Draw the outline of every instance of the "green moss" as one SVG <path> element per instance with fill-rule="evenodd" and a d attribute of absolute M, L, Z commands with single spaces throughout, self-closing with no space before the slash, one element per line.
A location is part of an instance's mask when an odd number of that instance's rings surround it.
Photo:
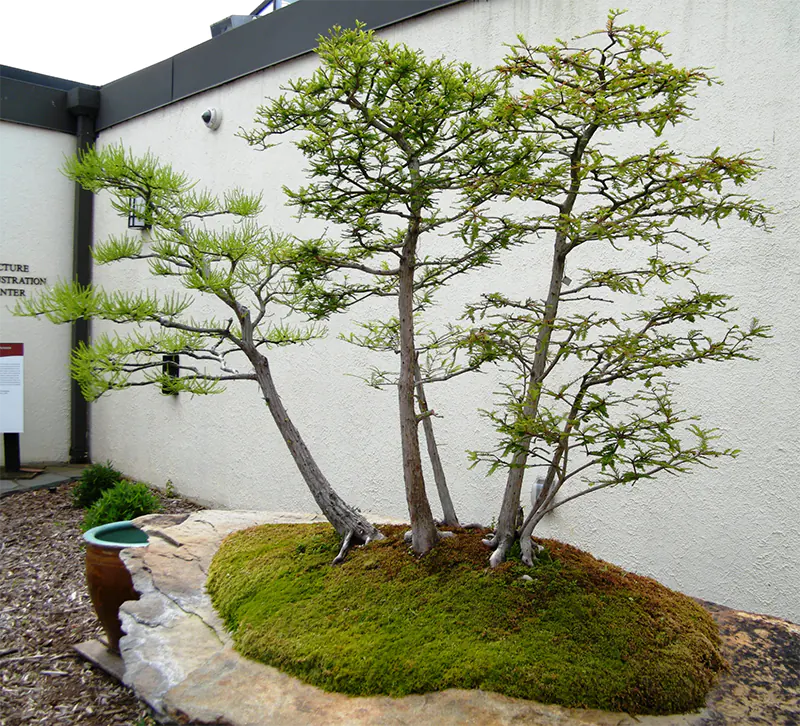
<path fill-rule="evenodd" d="M 547 552 L 533 569 L 511 562 L 489 571 L 480 532 L 459 532 L 456 538 L 445 540 L 422 559 L 412 557 L 398 527 L 382 527 L 387 539 L 353 552 L 342 566 L 329 565 L 338 550 L 338 539 L 328 525 L 268 525 L 236 533 L 224 541 L 211 566 L 207 587 L 241 654 L 274 666 L 324 689 L 355 695 L 404 695 L 453 688 L 477 688 L 547 703 L 639 713 L 675 713 L 701 708 L 718 671 L 723 668 L 717 629 L 709 615 L 691 599 L 563 544 L 543 539 Z"/>

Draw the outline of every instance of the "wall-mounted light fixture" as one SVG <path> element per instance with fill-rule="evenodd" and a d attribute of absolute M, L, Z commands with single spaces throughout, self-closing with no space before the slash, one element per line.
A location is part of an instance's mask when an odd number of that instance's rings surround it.
<path fill-rule="evenodd" d="M 179 358 L 179 354 L 174 353 L 172 354 L 164 354 L 162 357 L 162 373 L 169 378 L 176 379 L 180 377 Z M 164 395 L 178 395 L 178 391 L 173 389 L 168 382 L 163 382 L 161 390 Z"/>
<path fill-rule="evenodd" d="M 130 202 L 128 217 L 128 228 L 145 230 L 150 229 L 151 226 L 147 219 L 148 207 L 148 199 L 138 196 L 131 199 Z"/>

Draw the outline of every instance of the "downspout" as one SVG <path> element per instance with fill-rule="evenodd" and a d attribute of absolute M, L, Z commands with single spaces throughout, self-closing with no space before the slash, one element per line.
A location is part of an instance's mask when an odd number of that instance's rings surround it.
<path fill-rule="evenodd" d="M 76 183 L 75 190 L 73 245 L 73 279 L 82 285 L 90 285 L 92 276 L 93 210 L 94 195 Z M 67 92 L 67 109 L 76 119 L 77 153 L 80 154 L 93 146 L 96 138 L 95 121 L 100 105 L 100 90 L 77 87 Z M 69 455 L 70 463 L 86 463 L 90 461 L 89 450 L 89 408 L 76 381 L 71 378 L 71 442 Z M 71 349 L 75 350 L 81 343 L 89 344 L 89 321 L 81 317 L 72 324 Z"/>

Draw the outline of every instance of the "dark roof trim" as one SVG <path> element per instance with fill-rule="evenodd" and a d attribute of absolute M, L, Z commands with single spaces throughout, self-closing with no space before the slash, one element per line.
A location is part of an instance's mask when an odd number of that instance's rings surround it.
<path fill-rule="evenodd" d="M 97 93 L 98 87 L 32 72 L 8 66 L 0 66 L 0 120 L 8 121 L 71 134 L 76 134 L 76 118 L 68 109 L 67 92 L 74 89 L 83 89 Z"/>
<path fill-rule="evenodd" d="M 28 83 L 67 91 L 73 88 L 78 87 L 98 89 L 100 87 L 39 73 L 5 65 L 0 65 L 0 80 L 11 79 L 22 81 Z"/>
<path fill-rule="evenodd" d="M 253 21 L 166 60 L 100 87 L 99 111 L 95 128 L 98 132 L 129 119 L 310 52 L 316 47 L 318 37 L 334 26 L 352 27 L 357 19 L 371 29 L 379 29 L 465 0 L 302 0 Z M 0 119 L 71 134 L 76 134 L 75 108 L 70 114 L 66 93 L 76 88 L 95 90 L 99 87 L 0 65 Z"/>
<path fill-rule="evenodd" d="M 464 0 L 303 0 L 264 16 L 166 60 L 103 86 L 97 126 L 98 132 L 129 119 L 307 53 L 316 47 L 318 37 L 335 25 L 350 27 L 358 20 L 371 29 L 378 29 Z"/>
<path fill-rule="evenodd" d="M 76 133 L 76 118 L 68 112 L 66 105 L 66 91 L 28 83 L 14 79 L 0 78 L 0 119 L 26 125 L 72 134 Z"/>

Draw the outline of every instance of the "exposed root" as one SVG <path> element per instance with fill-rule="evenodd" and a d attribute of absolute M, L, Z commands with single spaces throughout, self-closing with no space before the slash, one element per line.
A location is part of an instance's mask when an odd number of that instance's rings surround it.
<path fill-rule="evenodd" d="M 438 539 L 443 539 L 455 537 L 456 533 L 448 531 L 437 531 Z M 404 534 L 403 538 L 405 543 L 412 543 L 413 534 L 412 530 L 407 530 Z"/>
<path fill-rule="evenodd" d="M 544 548 L 533 541 L 531 537 L 523 537 L 520 542 L 521 552 L 521 562 L 527 566 L 532 566 L 537 559 L 539 552 L 543 551 Z"/>
<path fill-rule="evenodd" d="M 464 528 L 458 521 L 449 521 L 445 518 L 446 519 L 439 519 L 434 521 L 437 527 L 447 526 L 455 528 Z"/>
<path fill-rule="evenodd" d="M 332 562 L 333 566 L 342 563 L 345 559 L 350 548 L 354 532 L 351 528 L 347 532 L 344 538 L 339 552 Z"/>
<path fill-rule="evenodd" d="M 460 525 L 462 529 L 485 529 L 484 525 L 478 522 L 474 522 L 472 523 L 471 523 Z"/>
<path fill-rule="evenodd" d="M 494 549 L 498 546 L 499 538 L 496 532 L 489 537 L 482 540 L 482 543 L 489 548 Z"/>
<path fill-rule="evenodd" d="M 507 554 L 513 542 L 513 538 L 508 538 L 498 542 L 496 547 L 489 560 L 491 568 L 494 568 L 505 562 Z"/>

